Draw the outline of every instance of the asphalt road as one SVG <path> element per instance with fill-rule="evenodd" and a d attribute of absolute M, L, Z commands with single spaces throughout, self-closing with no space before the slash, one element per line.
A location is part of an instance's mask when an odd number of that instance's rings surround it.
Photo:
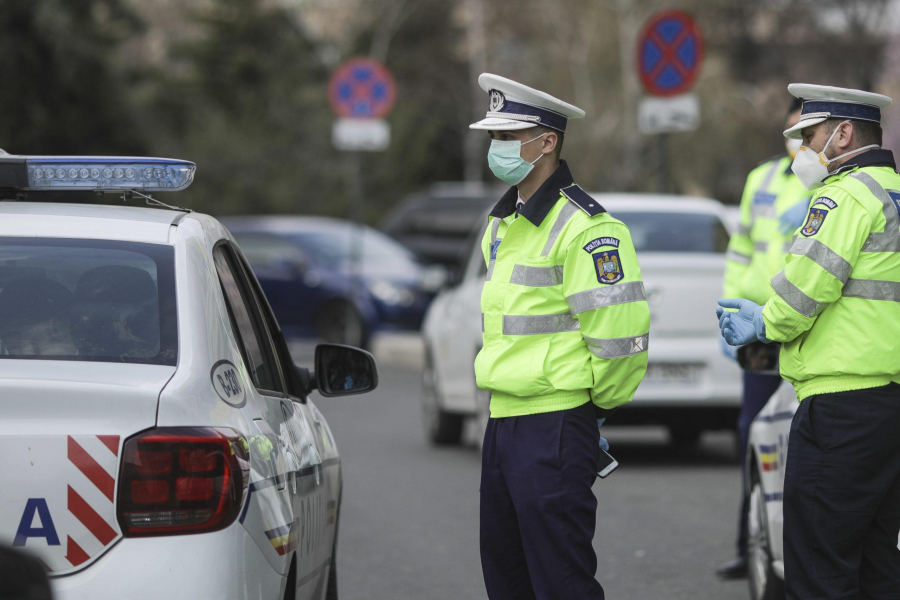
<path fill-rule="evenodd" d="M 422 431 L 418 401 L 419 373 L 416 369 L 381 365 L 379 390 L 368 395 L 345 398 L 314 398 L 331 426 L 343 458 L 344 495 L 338 552 L 339 589 L 342 600 L 485 599 L 478 547 L 478 491 L 481 455 L 470 439 L 468 447 L 438 448 L 427 445 Z M 593 486 L 599 500 L 598 529 L 594 543 L 599 558 L 598 577 L 610 599 L 688 599 L 743 600 L 748 597 L 746 581 L 719 582 L 713 572 L 717 563 L 731 556 L 740 483 L 733 436 L 725 433 L 707 435 L 698 449 L 676 452 L 667 445 L 665 432 L 652 429 L 617 429 L 609 425 L 603 429 L 621 466 L 615 474 Z"/>

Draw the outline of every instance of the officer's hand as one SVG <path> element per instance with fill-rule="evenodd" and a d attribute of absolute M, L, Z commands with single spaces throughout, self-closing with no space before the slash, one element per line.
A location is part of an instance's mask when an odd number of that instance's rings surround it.
<path fill-rule="evenodd" d="M 763 307 L 746 299 L 723 299 L 718 301 L 719 307 L 737 309 L 736 313 L 716 310 L 719 317 L 719 324 L 723 337 L 730 346 L 737 346 L 746 344 L 759 340 L 769 343 L 765 336 L 765 326 L 762 316 Z"/>
<path fill-rule="evenodd" d="M 728 344 L 724 337 L 720 337 L 722 354 L 731 360 L 737 361 L 737 347 Z"/>
<path fill-rule="evenodd" d="M 601 436 L 599 440 L 599 444 L 600 448 L 607 452 L 609 451 L 609 445 L 606 439 Z M 605 417 L 597 419 L 598 429 L 602 426 L 605 421 Z"/>
<path fill-rule="evenodd" d="M 809 209 L 809 200 L 805 199 L 799 202 L 784 212 L 779 218 L 778 229 L 781 234 L 786 236 L 791 233 L 803 224 Z"/>

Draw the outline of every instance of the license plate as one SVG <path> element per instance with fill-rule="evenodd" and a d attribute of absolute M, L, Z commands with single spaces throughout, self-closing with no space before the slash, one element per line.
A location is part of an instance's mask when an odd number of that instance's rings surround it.
<path fill-rule="evenodd" d="M 649 363 L 644 380 L 645 383 L 676 384 L 695 384 L 699 379 L 703 366 L 702 364 L 685 363 Z"/>

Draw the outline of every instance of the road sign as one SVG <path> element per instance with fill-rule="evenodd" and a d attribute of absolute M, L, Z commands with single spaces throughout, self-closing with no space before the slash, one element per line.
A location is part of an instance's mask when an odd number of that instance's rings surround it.
<path fill-rule="evenodd" d="M 386 117 L 392 109 L 396 98 L 396 86 L 393 76 L 387 68 L 376 60 L 366 57 L 357 57 L 341 64 L 333 74 L 329 83 L 329 99 L 333 110 L 338 117 L 361 119 L 374 119 Z"/>
<path fill-rule="evenodd" d="M 382 151 L 388 148 L 390 141 L 390 127 L 384 119 L 369 119 L 339 118 L 334 122 L 332 130 L 332 143 L 336 149 L 344 151 Z"/>
<path fill-rule="evenodd" d="M 688 91 L 697 79 L 703 59 L 703 41 L 698 27 L 689 15 L 681 11 L 669 10 L 658 13 L 648 21 L 638 39 L 637 58 L 638 73 L 644 87 L 650 94 L 658 96 L 675 96 Z"/>
<path fill-rule="evenodd" d="M 699 102 L 696 94 L 686 94 L 667 98 L 655 97 L 646 97 L 641 100 L 638 109 L 638 126 L 640 133 L 649 135 L 674 132 L 694 131 L 699 126 L 700 118 Z"/>

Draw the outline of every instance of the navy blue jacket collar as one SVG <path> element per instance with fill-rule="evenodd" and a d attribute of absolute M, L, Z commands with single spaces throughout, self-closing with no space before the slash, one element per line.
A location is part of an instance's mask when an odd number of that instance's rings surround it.
<path fill-rule="evenodd" d="M 847 162 L 843 163 L 836 171 L 832 172 L 829 176 L 833 176 L 850 169 L 868 167 L 889 167 L 897 172 L 897 166 L 892 151 L 881 148 L 867 151 L 850 158 Z"/>
<path fill-rule="evenodd" d="M 551 176 L 547 178 L 530 199 L 527 200 L 520 210 L 519 214 L 527 219 L 536 226 L 540 226 L 561 195 L 560 190 L 573 184 L 573 178 L 565 160 L 560 160 L 560 164 Z M 518 188 L 513 186 L 506 192 L 492 210 L 490 216 L 502 218 L 506 218 L 515 212 L 518 195 Z"/>

